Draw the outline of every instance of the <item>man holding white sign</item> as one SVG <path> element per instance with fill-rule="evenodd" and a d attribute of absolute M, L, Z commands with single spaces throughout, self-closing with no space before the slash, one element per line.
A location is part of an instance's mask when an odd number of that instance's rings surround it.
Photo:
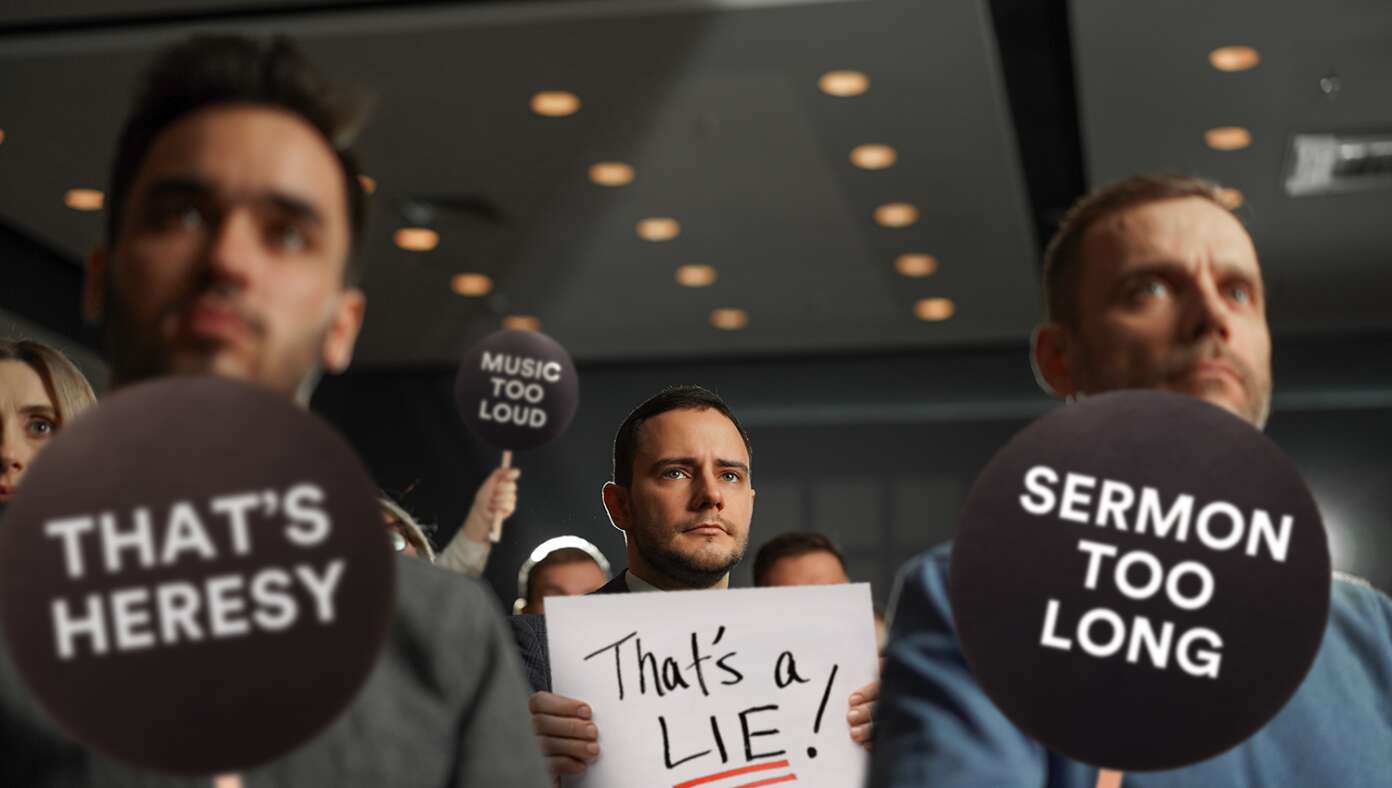
<path fill-rule="evenodd" d="M 1270 344 L 1261 271 L 1251 239 L 1214 184 L 1191 177 L 1135 177 L 1103 189 L 1074 205 L 1046 252 L 1044 277 L 1049 321 L 1035 330 L 1032 361 L 1044 390 L 1071 399 L 1122 389 L 1161 389 L 1202 398 L 1261 429 L 1271 406 Z M 1087 788 L 1099 783 L 1097 769 L 1048 750 L 1017 728 L 984 694 L 964 659 L 948 595 L 949 546 L 922 555 L 903 569 L 894 610 L 870 785 L 881 788 L 928 785 Z M 1294 697 L 1266 726 L 1229 751 L 1184 768 L 1125 774 L 1127 786 L 1254 785 L 1384 785 L 1392 770 L 1392 729 L 1385 712 L 1392 700 L 1392 600 L 1364 584 L 1335 577 L 1320 654 Z M 1070 476 L 1063 468 L 1032 469 L 1018 501 L 1032 517 L 1058 512 L 1062 521 L 1113 523 L 1126 531 L 1126 512 L 1138 501 L 1136 531 L 1146 531 L 1147 512 L 1162 509 L 1154 490 L 1135 490 L 1121 481 Z M 1258 510 L 1248 518 L 1227 503 L 1192 502 L 1196 514 L 1195 537 L 1206 549 L 1235 551 L 1274 562 L 1286 560 L 1287 519 Z M 1113 558 L 1113 547 L 1084 541 L 1088 589 L 1112 580 L 1133 598 L 1163 594 L 1178 609 L 1195 609 L 1212 597 L 1211 578 L 1199 564 L 1173 566 L 1167 587 L 1130 588 L 1126 562 L 1161 571 L 1143 552 Z M 1216 634 L 1200 629 L 1179 637 L 1177 667 L 1196 682 L 1215 680 L 1222 660 Z M 1165 521 L 1151 518 L 1149 532 L 1157 538 L 1183 539 L 1187 509 L 1164 500 Z M 1075 648 L 1074 636 L 1057 633 L 1052 606 L 1046 617 L 1042 647 L 1062 652 Z M 1204 530 L 1205 513 L 1219 511 L 1235 526 L 1221 540 Z M 1195 736 L 1195 731 L 1150 730 L 1137 718 L 1136 728 L 1150 737 Z M 1088 642 L 1086 629 L 1076 645 L 1100 658 L 1111 652 Z M 1079 507 L 1097 494 L 1097 517 Z M 1239 545 L 1242 521 L 1253 525 Z"/>
<path fill-rule="evenodd" d="M 749 438 L 722 399 L 699 386 L 669 387 L 635 409 L 621 426 L 615 438 L 613 480 L 603 487 L 603 502 L 613 525 L 625 534 L 629 567 L 596 593 L 727 589 L 730 570 L 742 559 L 748 543 L 755 494 L 750 473 Z M 530 706 L 539 741 L 553 774 L 581 774 L 600 756 L 600 733 L 587 702 L 550 692 L 550 664 L 544 619 L 539 616 L 513 616 L 514 629 L 535 690 Z M 878 690 L 877 680 L 851 694 L 848 719 L 852 739 L 868 746 L 872 733 L 871 715 Z"/>

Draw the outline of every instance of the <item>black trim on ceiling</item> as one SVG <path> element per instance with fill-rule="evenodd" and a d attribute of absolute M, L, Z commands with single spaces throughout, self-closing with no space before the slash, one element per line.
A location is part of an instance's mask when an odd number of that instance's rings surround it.
<path fill-rule="evenodd" d="M 79 266 L 4 220 L 0 219 L 0 283 L 0 308 L 61 335 L 77 344 L 96 349 L 99 345 L 97 332 L 83 320 L 80 307 L 83 273 Z"/>
<path fill-rule="evenodd" d="M 1067 0 L 990 0 L 990 9 L 1018 147 L 1024 173 L 1039 250 L 1043 250 L 1067 208 L 1085 192 L 1087 183 L 1075 87 L 1068 5 Z"/>
<path fill-rule="evenodd" d="M 436 6 L 497 5 L 501 3 L 578 2 L 583 0 L 317 0 L 304 0 L 294 3 L 272 3 L 253 0 L 228 0 L 227 4 L 221 7 L 184 11 L 165 9 L 143 12 L 50 18 L 0 24 L 0 37 L 19 35 L 98 30 L 104 31 L 134 27 L 168 26 L 229 20 L 245 21 L 348 11 L 395 10 Z"/>

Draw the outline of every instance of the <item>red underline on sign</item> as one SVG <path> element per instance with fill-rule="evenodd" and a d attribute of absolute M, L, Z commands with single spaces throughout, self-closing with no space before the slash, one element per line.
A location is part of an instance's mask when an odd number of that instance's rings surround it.
<path fill-rule="evenodd" d="M 754 772 L 789 767 L 789 760 L 751 765 L 697 778 L 677 784 L 672 788 L 692 788 L 696 786 L 718 781 L 727 778 Z"/>
<path fill-rule="evenodd" d="M 749 783 L 745 783 L 733 788 L 756 788 L 769 785 L 797 780 L 796 774 L 789 774 Z"/>

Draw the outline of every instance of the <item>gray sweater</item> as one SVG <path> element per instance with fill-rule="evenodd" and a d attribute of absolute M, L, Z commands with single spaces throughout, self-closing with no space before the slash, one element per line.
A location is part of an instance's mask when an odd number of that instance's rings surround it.
<path fill-rule="evenodd" d="M 404 557 L 399 560 L 395 614 L 382 655 L 361 692 L 340 718 L 300 749 L 269 764 L 242 774 L 246 788 L 335 786 L 345 788 L 495 786 L 548 788 L 552 785 L 533 736 L 524 679 L 495 599 L 477 581 Z M 24 689 L 4 648 L 0 648 L 0 786 L 109 786 L 113 788 L 211 787 L 211 779 L 192 780 L 140 772 L 80 747 L 54 728 Z"/>

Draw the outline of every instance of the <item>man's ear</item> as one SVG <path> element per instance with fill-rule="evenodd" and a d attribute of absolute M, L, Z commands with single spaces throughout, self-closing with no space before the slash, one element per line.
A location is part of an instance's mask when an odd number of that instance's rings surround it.
<path fill-rule="evenodd" d="M 92 324 L 98 324 L 102 321 L 105 308 L 106 282 L 108 259 L 108 253 L 105 247 L 97 247 L 86 257 L 82 299 L 82 309 L 85 320 Z"/>
<path fill-rule="evenodd" d="M 1077 385 L 1070 373 L 1069 355 L 1072 351 L 1072 337 L 1065 327 L 1055 322 L 1048 322 L 1037 325 L 1031 334 L 1031 364 L 1037 383 L 1045 392 L 1060 398 L 1067 398 L 1077 393 Z"/>
<path fill-rule="evenodd" d="M 359 288 L 346 288 L 338 298 L 334 306 L 324 338 L 321 355 L 322 366 L 327 371 L 334 374 L 341 373 L 347 369 L 351 361 L 355 344 L 363 323 L 365 312 L 365 295 Z"/>
<path fill-rule="evenodd" d="M 602 489 L 602 501 L 612 525 L 617 529 L 627 533 L 631 520 L 629 508 L 629 499 L 627 489 L 613 482 L 606 482 Z"/>

